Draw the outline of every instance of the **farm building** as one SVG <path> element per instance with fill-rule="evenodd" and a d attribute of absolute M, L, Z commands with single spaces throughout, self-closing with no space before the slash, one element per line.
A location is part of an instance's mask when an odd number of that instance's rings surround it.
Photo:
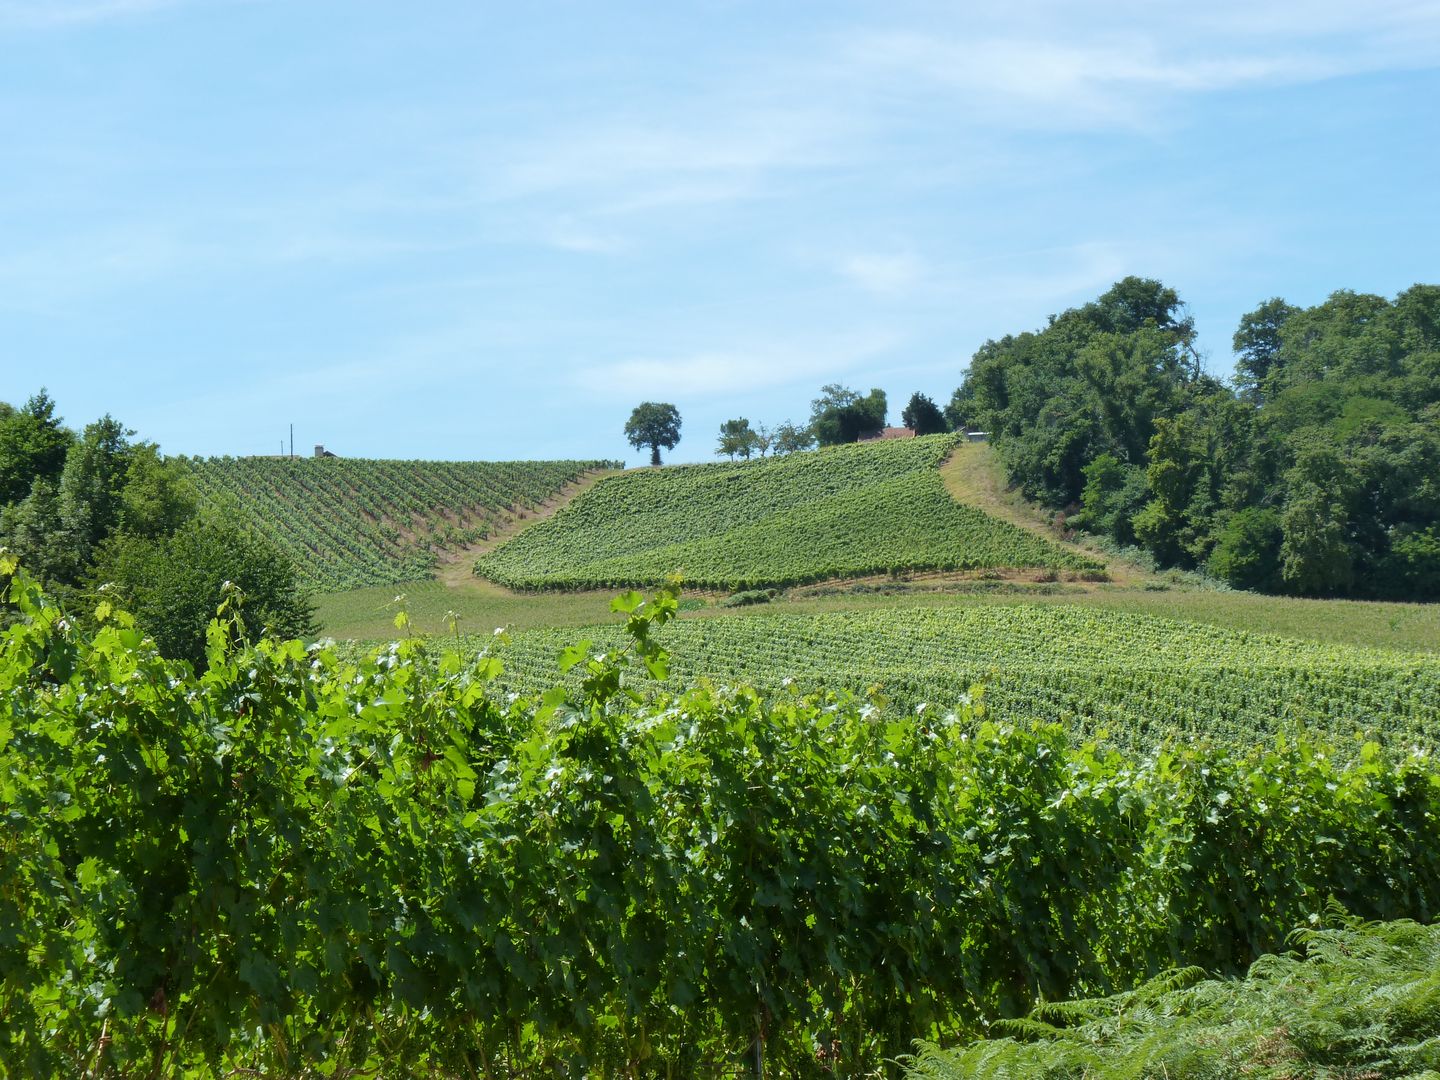
<path fill-rule="evenodd" d="M 886 427 L 877 431 L 861 436 L 858 441 L 863 442 L 915 438 L 917 433 L 912 429 L 907 427 Z"/>

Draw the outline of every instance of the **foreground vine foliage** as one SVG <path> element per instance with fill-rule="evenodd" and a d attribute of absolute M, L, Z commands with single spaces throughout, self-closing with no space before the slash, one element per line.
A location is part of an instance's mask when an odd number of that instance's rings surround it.
<path fill-rule="evenodd" d="M 656 635 L 678 608 L 675 591 L 618 597 L 629 644 L 603 653 L 581 641 L 558 661 L 580 679 L 532 697 L 500 698 L 496 657 L 437 655 L 417 639 L 385 646 L 355 663 L 293 641 L 239 642 L 233 594 L 210 630 L 207 672 L 162 660 L 121 612 L 98 609 L 99 630 L 82 633 L 0 554 L 17 618 L 0 639 L 0 1067 L 3 1076 L 220 1076 L 247 1069 L 269 1076 L 858 1075 L 881 1070 L 919 1038 L 948 1042 L 1048 998 L 1125 988 L 1178 963 L 1231 972 L 1283 943 L 1285 931 L 1334 897 L 1365 918 L 1432 917 L 1440 900 L 1440 777 L 1428 760 L 1371 748 L 1344 758 L 1302 740 L 1263 749 L 1171 749 L 1138 756 L 1070 742 L 1060 727 L 992 724 L 979 706 L 898 719 L 854 697 L 699 686 L 652 701 L 631 686 L 632 672 L 663 681 L 669 660 Z"/>

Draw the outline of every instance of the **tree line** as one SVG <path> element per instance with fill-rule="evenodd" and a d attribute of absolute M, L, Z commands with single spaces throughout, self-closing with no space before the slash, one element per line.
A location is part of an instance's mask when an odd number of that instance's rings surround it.
<path fill-rule="evenodd" d="M 1146 551 L 1162 566 L 1202 569 L 1236 587 L 1297 595 L 1411 599 L 1440 599 L 1440 286 L 1416 285 L 1393 299 L 1341 290 L 1311 309 L 1270 298 L 1242 318 L 1232 340 L 1238 361 L 1229 381 L 1207 374 L 1195 344 L 1195 327 L 1177 293 L 1158 281 L 1129 276 L 1092 302 L 1053 317 L 1043 329 L 988 341 L 976 352 L 945 413 L 956 423 L 987 430 L 1009 477 L 1026 495 L 1058 511 L 1061 522 Z"/>
<path fill-rule="evenodd" d="M 812 401 L 810 421 L 800 425 L 788 419 L 772 427 L 762 423 L 755 426 L 745 417 L 728 419 L 720 425 L 715 454 L 733 459 L 799 452 L 812 448 L 853 443 L 886 427 L 887 397 L 884 391 L 874 387 L 865 396 L 841 384 L 834 383 L 823 386 L 818 397 Z M 634 410 L 624 429 L 628 440 L 637 450 L 650 450 L 652 467 L 661 464 L 660 449 L 673 449 L 680 439 L 681 418 L 674 404 L 644 402 Z M 902 422 L 921 436 L 954 430 L 950 419 L 932 399 L 918 391 L 913 394 L 902 413 Z"/>
<path fill-rule="evenodd" d="M 155 443 L 134 440 L 135 433 L 108 414 L 77 432 L 65 426 L 52 398 L 42 389 L 19 408 L 0 401 L 0 543 L 80 619 L 101 604 L 129 610 L 166 656 L 204 665 L 206 628 L 228 582 L 244 597 L 241 617 L 252 636 L 267 628 L 288 637 L 312 635 L 317 631 L 309 601 L 299 590 L 294 565 L 268 540 L 245 524 L 231 508 L 201 504 L 179 464 L 164 457 Z M 0 605 L 0 622 L 11 615 Z"/>

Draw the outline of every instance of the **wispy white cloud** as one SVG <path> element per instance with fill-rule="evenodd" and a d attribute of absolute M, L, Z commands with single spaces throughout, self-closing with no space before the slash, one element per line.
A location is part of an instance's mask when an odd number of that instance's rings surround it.
<path fill-rule="evenodd" d="M 617 234 L 587 225 L 568 215 L 552 221 L 544 235 L 549 245 L 560 250 L 586 254 L 614 255 L 627 250 L 630 245 L 625 239 Z"/>
<path fill-rule="evenodd" d="M 851 254 L 840 258 L 836 270 L 847 280 L 868 292 L 884 296 L 891 296 L 906 293 L 922 283 L 926 275 L 926 265 L 921 259 L 910 253 L 887 253 L 874 252 Z"/>
<path fill-rule="evenodd" d="M 891 92 L 910 107 L 919 98 L 939 91 L 950 96 L 950 112 L 959 127 L 1013 125 L 1050 128 L 1140 127 L 1176 98 L 1253 87 L 1307 83 L 1358 73 L 1440 64 L 1440 3 L 1435 0 L 1383 0 L 1373 5 L 1333 3 L 1222 3 L 1164 8 L 1121 1 L 1096 5 L 1042 4 L 1026 13 L 969 11 L 964 24 L 927 25 L 924 31 L 902 21 L 837 37 L 841 70 Z"/>
<path fill-rule="evenodd" d="M 575 373 L 573 380 L 577 387 L 608 398 L 627 399 L 640 395 L 660 393 L 678 398 L 723 397 L 796 384 L 808 384 L 839 377 L 901 345 L 900 338 L 889 332 L 861 332 L 853 335 L 777 343 L 771 340 L 750 346 L 684 352 L 674 355 L 632 359 L 584 367 Z"/>
<path fill-rule="evenodd" d="M 39 29 L 96 23 L 138 16 L 191 3 L 195 0 L 0 0 L 0 28 L 11 27 Z"/>
<path fill-rule="evenodd" d="M 520 150 L 510 165 L 501 172 L 502 182 L 517 192 L 532 193 L 598 183 L 624 185 L 640 179 L 725 175 L 746 178 L 774 168 L 806 167 L 833 161 L 837 150 L 834 118 L 825 112 L 789 109 L 782 112 L 758 111 L 746 106 L 727 108 L 725 102 L 702 100 L 690 103 L 696 115 L 679 117 L 659 115 L 646 121 L 603 122 L 596 127 L 557 132 Z"/>
<path fill-rule="evenodd" d="M 1055 129 L 1131 128 L 1141 126 L 1175 96 L 1208 93 L 1250 85 L 1320 79 L 1339 73 L 1347 62 L 1326 57 L 1278 55 L 1170 56 L 1145 37 L 1087 42 L 1046 39 L 991 38 L 979 40 L 945 40 L 908 32 L 873 34 L 853 43 L 857 67 L 868 68 L 872 78 L 888 81 L 912 95 L 934 94 L 937 89 L 952 96 L 950 106 L 962 127 L 1016 126 Z"/>
<path fill-rule="evenodd" d="M 252 271 L 257 267 L 348 266 L 464 250 L 478 243 L 470 237 L 407 234 L 400 228 L 367 227 L 339 221 L 327 221 L 300 211 L 257 216 L 249 213 L 218 215 L 211 221 L 135 219 L 50 237 L 44 245 L 0 252 L 0 310 L 53 310 L 103 294 L 154 288 L 159 282 L 194 281 Z"/>

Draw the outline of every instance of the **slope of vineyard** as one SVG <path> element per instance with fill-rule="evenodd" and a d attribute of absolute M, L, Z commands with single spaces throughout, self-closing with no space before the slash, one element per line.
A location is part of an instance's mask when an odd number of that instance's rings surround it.
<path fill-rule="evenodd" d="M 433 462 L 326 458 L 180 458 L 203 501 L 231 503 L 293 559 L 306 587 L 331 591 L 425 579 L 432 574 L 438 554 L 485 538 L 500 526 L 549 499 L 590 470 L 609 467 L 613 463 L 593 461 L 506 462 Z"/>
<path fill-rule="evenodd" d="M 1440 656 L 1335 645 L 1256 634 L 1158 617 L 1089 608 L 1019 605 L 689 619 L 667 626 L 663 643 L 671 652 L 670 687 L 684 685 L 701 676 L 774 688 L 789 680 L 802 691 L 820 687 L 866 692 L 873 689 L 896 709 L 909 712 L 923 703 L 942 710 L 966 699 L 973 686 L 983 684 L 986 703 L 1002 715 L 1060 721 L 1125 744 L 1145 746 L 1181 735 L 1254 741 L 1299 724 L 1343 740 L 1365 733 L 1382 740 L 1440 746 Z M 558 651 L 578 634 L 570 629 L 519 633 L 501 650 L 507 688 L 524 691 L 548 683 Z M 602 648 L 620 644 L 624 634 L 614 626 L 588 628 L 584 634 Z"/>
<path fill-rule="evenodd" d="M 854 445 L 735 464 L 708 464 L 631 472 L 607 479 L 550 518 L 531 527 L 476 562 L 476 573 L 512 588 L 605 588 L 656 583 L 677 570 L 692 585 L 709 589 L 773 586 L 905 570 L 962 570 L 1021 567 L 1086 570 L 1099 564 L 948 497 L 937 468 L 954 443 L 951 435 L 919 439 Z"/>

